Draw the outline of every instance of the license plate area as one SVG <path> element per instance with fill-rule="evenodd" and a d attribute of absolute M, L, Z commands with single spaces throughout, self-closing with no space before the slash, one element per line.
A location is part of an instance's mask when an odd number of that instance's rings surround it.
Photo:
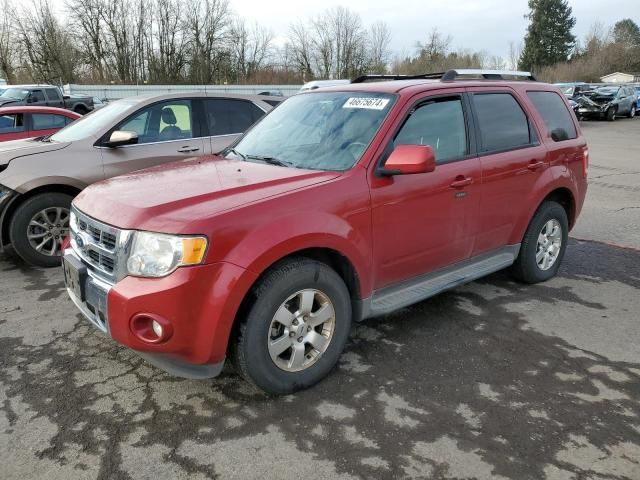
<path fill-rule="evenodd" d="M 75 258 L 76 257 L 68 255 L 63 257 L 63 267 L 65 282 L 66 285 L 77 298 L 82 302 L 84 302 L 86 298 L 86 288 L 87 270 L 80 260 Z"/>

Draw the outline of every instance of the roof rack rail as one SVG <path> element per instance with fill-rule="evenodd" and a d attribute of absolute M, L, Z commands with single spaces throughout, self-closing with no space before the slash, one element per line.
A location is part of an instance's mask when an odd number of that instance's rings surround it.
<path fill-rule="evenodd" d="M 486 80 L 504 80 L 504 77 L 512 77 L 524 79 L 530 81 L 536 81 L 536 78 L 529 72 L 520 71 L 498 70 L 470 69 L 451 69 L 444 73 L 441 78 L 442 81 L 451 81 L 455 80 L 460 76 L 479 76 Z"/>
<path fill-rule="evenodd" d="M 445 81 L 454 81 L 460 77 L 466 76 L 479 77 L 486 80 L 505 80 L 505 77 L 511 77 L 531 81 L 536 81 L 535 77 L 529 72 L 519 71 L 497 70 L 469 69 L 451 69 L 445 72 L 428 73 L 415 75 L 405 75 L 369 74 L 360 76 L 352 80 L 351 83 L 364 83 L 368 81 L 383 80 L 389 81 L 394 80 L 407 80 L 430 79 Z"/>
<path fill-rule="evenodd" d="M 351 83 L 364 83 L 368 81 L 375 80 L 403 80 L 426 79 L 434 79 L 439 80 L 446 72 L 440 72 L 438 73 L 430 73 L 414 75 L 404 75 L 382 74 L 370 74 L 362 75 L 352 80 Z"/>

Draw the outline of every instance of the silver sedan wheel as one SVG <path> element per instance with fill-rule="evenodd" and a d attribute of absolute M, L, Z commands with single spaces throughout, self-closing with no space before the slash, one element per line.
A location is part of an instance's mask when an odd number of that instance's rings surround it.
<path fill-rule="evenodd" d="M 62 242 L 68 234 L 69 228 L 69 209 L 61 207 L 50 207 L 37 212 L 30 221 L 27 228 L 27 238 L 32 248 L 42 255 L 51 256 L 55 256 L 60 255 Z"/>
<path fill-rule="evenodd" d="M 559 222 L 555 219 L 551 219 L 545 223 L 538 237 L 536 252 L 536 262 L 539 268 L 544 271 L 549 270 L 557 261 L 562 245 L 562 228 Z"/>
<path fill-rule="evenodd" d="M 294 294 L 285 300 L 278 309 L 270 324 L 268 340 L 268 349 L 272 360 L 281 369 L 288 372 L 296 372 L 309 368 L 319 360 L 330 344 L 335 328 L 335 310 L 331 301 L 323 292 L 313 289 L 304 289 Z"/>

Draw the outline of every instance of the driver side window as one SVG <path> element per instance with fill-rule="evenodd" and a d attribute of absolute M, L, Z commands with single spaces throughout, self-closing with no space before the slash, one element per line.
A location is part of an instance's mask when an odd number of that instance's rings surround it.
<path fill-rule="evenodd" d="M 406 121 L 394 141 L 394 146 L 403 145 L 428 145 L 432 147 L 436 157 L 436 162 L 440 163 L 463 158 L 467 153 L 467 136 L 462 101 L 460 97 L 433 99 L 416 108 Z"/>
<path fill-rule="evenodd" d="M 146 107 L 127 119 L 114 129 L 117 130 L 134 132 L 138 134 L 138 144 L 144 144 L 193 138 L 192 120 L 193 116 L 192 104 L 190 100 L 173 100 L 159 103 Z"/>

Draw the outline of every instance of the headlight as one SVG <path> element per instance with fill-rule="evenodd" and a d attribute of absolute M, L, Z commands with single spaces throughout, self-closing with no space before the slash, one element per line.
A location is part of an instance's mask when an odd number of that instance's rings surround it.
<path fill-rule="evenodd" d="M 145 277 L 162 277 L 171 273 L 181 266 L 199 264 L 203 260 L 207 245 L 207 239 L 203 237 L 186 237 L 155 233 L 143 232 L 134 232 L 134 236 L 130 255 L 127 261 L 127 270 L 130 275 Z"/>

